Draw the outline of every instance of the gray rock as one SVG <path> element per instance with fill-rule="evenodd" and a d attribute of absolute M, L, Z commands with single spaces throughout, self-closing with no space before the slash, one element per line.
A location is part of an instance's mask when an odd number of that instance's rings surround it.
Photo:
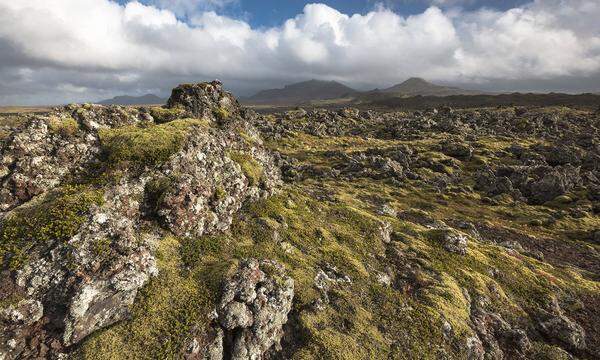
<path fill-rule="evenodd" d="M 391 242 L 391 239 L 392 227 L 390 223 L 386 221 L 382 221 L 379 226 L 379 234 L 382 241 L 387 244 Z"/>
<path fill-rule="evenodd" d="M 586 345 L 585 340 L 585 332 L 581 326 L 562 314 L 559 314 L 539 323 L 539 326 L 541 331 L 547 336 L 553 339 L 561 342 L 572 349 L 585 349 Z"/>
<path fill-rule="evenodd" d="M 216 80 L 209 83 L 185 84 L 179 86 L 173 89 L 170 97 L 167 102 L 167 108 L 180 108 L 184 109 L 189 117 L 219 121 L 227 120 L 228 118 L 240 115 L 240 106 L 237 100 L 229 93 L 224 91 L 220 81 Z"/>
<path fill-rule="evenodd" d="M 294 281 L 286 275 L 283 267 L 274 261 L 249 259 L 241 263 L 236 273 L 225 282 L 221 299 L 217 309 L 218 324 L 214 324 L 213 334 L 217 334 L 215 341 L 205 348 L 200 358 L 209 359 L 223 359 L 225 353 L 229 354 L 229 358 L 237 360 L 248 359 L 263 359 L 267 353 L 279 349 L 281 339 L 283 335 L 283 326 L 287 321 L 288 314 L 291 309 L 294 292 Z"/>
<path fill-rule="evenodd" d="M 467 252 L 468 240 L 468 236 L 455 230 L 449 229 L 442 229 L 440 237 L 443 245 L 446 250 L 450 252 L 459 254 L 464 256 Z"/>
<path fill-rule="evenodd" d="M 464 160 L 470 159 L 473 153 L 473 148 L 468 144 L 458 141 L 446 141 L 441 144 L 442 152 L 447 155 L 453 157 Z"/>

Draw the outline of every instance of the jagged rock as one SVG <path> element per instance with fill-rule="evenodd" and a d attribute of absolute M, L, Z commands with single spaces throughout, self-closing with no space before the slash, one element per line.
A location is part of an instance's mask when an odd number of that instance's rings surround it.
<path fill-rule="evenodd" d="M 380 223 L 379 227 L 379 231 L 381 240 L 385 243 L 390 243 L 391 239 L 392 227 L 390 223 L 386 221 L 384 221 Z"/>
<path fill-rule="evenodd" d="M 513 191 L 512 183 L 508 177 L 502 177 L 498 178 L 493 171 L 488 169 L 478 171 L 475 176 L 475 189 L 485 192 L 489 196 L 493 196 L 505 193 L 509 193 Z"/>
<path fill-rule="evenodd" d="M 471 337 L 467 338 L 466 344 L 467 350 L 467 360 L 485 360 L 485 350 L 481 341 L 476 335 Z"/>
<path fill-rule="evenodd" d="M 581 326 L 562 314 L 559 314 L 539 323 L 539 326 L 541 331 L 547 336 L 566 345 L 572 349 L 583 349 L 586 347 L 585 340 L 585 332 Z"/>
<path fill-rule="evenodd" d="M 474 329 L 482 343 L 485 356 L 483 358 L 490 359 L 517 358 L 524 358 L 531 347 L 531 343 L 527 335 L 523 330 L 514 328 L 498 314 L 485 310 L 488 300 L 482 297 L 478 297 L 472 301 L 470 318 L 474 325 Z M 482 358 L 479 354 L 478 358 Z M 480 354 L 480 352 L 474 352 Z"/>
<path fill-rule="evenodd" d="M 573 188 L 578 181 L 579 175 L 579 169 L 571 166 L 564 166 L 566 167 L 559 168 L 542 176 L 539 180 L 529 183 L 527 191 L 529 200 L 535 204 L 540 204 L 553 199 L 564 194 Z"/>
<path fill-rule="evenodd" d="M 184 109 L 189 117 L 214 120 L 222 120 L 234 116 L 239 115 L 240 110 L 240 106 L 237 100 L 229 93 L 224 91 L 220 81 L 216 80 L 209 83 L 185 84 L 179 86 L 173 89 L 170 97 L 167 102 L 167 108 L 180 108 Z"/>
<path fill-rule="evenodd" d="M 194 359 L 263 359 L 269 353 L 279 349 L 283 326 L 287 321 L 288 314 L 291 309 L 294 292 L 294 281 L 285 274 L 283 267 L 274 261 L 249 259 L 241 263 L 236 273 L 225 282 L 220 302 L 217 309 L 217 320 L 209 334 L 211 340 L 202 342 L 206 344 L 202 350 L 197 339 L 193 340 L 187 358 Z"/>
<path fill-rule="evenodd" d="M 171 177 L 165 179 L 156 204 L 152 205 L 164 226 L 179 236 L 197 236 L 227 229 L 231 223 L 233 214 L 238 211 L 246 199 L 255 199 L 272 194 L 280 180 L 279 171 L 270 155 L 264 149 L 257 147 L 245 148 L 242 139 L 222 131 L 197 128 L 192 131 L 182 149 L 169 160 L 161 169 L 161 173 Z M 231 151 L 237 151 L 238 157 L 231 156 Z M 252 170 L 257 173 L 249 174 Z"/>
<path fill-rule="evenodd" d="M 397 212 L 392 205 L 388 204 L 389 203 L 384 203 L 379 206 L 376 211 L 379 215 L 389 216 L 391 217 L 395 217 L 397 216 Z"/>
<path fill-rule="evenodd" d="M 441 144 L 441 148 L 443 153 L 449 156 L 455 157 L 459 159 L 470 159 L 473 153 L 473 148 L 469 145 L 465 143 L 457 141 L 446 141 Z"/>
<path fill-rule="evenodd" d="M 329 292 L 331 287 L 337 284 L 348 284 L 352 282 L 350 278 L 346 275 L 341 272 L 334 266 L 328 265 L 330 264 L 325 264 L 323 267 L 318 269 L 316 274 L 314 280 L 315 287 L 319 290 L 321 297 L 312 305 L 315 309 L 319 310 L 323 309 L 325 305 L 329 303 Z"/>
<path fill-rule="evenodd" d="M 450 252 L 459 254 L 464 255 L 467 253 L 468 237 L 464 234 L 452 229 L 442 229 L 440 235 L 440 239 L 445 249 Z"/>
<path fill-rule="evenodd" d="M 100 152 L 98 129 L 136 124 L 145 120 L 145 115 L 136 109 L 117 107 L 106 107 L 94 105 L 69 105 L 55 110 L 46 116 L 33 116 L 20 131 L 14 133 L 10 139 L 0 149 L 0 174 L 1 178 L 0 199 L 0 213 L 7 211 L 57 186 L 67 177 L 79 173 L 96 160 Z"/>

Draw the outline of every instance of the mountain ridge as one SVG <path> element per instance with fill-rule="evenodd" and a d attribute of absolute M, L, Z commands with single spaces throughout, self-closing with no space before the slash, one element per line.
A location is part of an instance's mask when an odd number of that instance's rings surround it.
<path fill-rule="evenodd" d="M 167 101 L 165 99 L 153 94 L 146 94 L 144 95 L 138 96 L 124 95 L 116 96 L 110 99 L 107 99 L 96 102 L 97 104 L 104 105 L 136 105 L 159 104 L 163 104 Z"/>
<path fill-rule="evenodd" d="M 286 85 L 282 88 L 267 89 L 258 92 L 254 95 L 243 100 L 247 103 L 258 104 L 276 103 L 274 104 L 286 104 L 299 103 L 317 100 L 324 100 L 345 97 L 349 95 L 356 95 L 358 91 L 339 82 L 335 81 L 329 81 L 312 79 L 310 80 Z"/>

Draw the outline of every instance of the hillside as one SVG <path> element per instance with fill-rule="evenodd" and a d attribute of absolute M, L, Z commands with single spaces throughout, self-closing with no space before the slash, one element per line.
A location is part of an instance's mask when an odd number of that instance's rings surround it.
<path fill-rule="evenodd" d="M 600 95 L 596 94 L 579 94 L 575 95 L 569 94 L 551 93 L 545 94 L 523 93 L 512 93 L 510 94 L 484 95 L 419 96 L 405 97 L 387 96 L 369 99 L 365 99 L 359 104 L 363 108 L 396 109 L 423 109 L 444 107 L 446 106 L 458 108 L 472 108 L 506 106 L 569 106 L 595 109 L 600 106 Z"/>
<path fill-rule="evenodd" d="M 449 108 L 409 112 L 383 112 L 346 108 L 336 111 L 322 109 L 261 115 L 244 108 L 217 82 L 179 85 L 163 107 L 68 105 L 43 114 L 23 114 L 0 120 L 4 130 L 0 151 L 0 359 L 233 359 L 237 360 L 378 359 L 587 359 L 600 359 L 600 112 L 562 107 L 516 107 L 456 110 Z"/>
<path fill-rule="evenodd" d="M 374 90 L 360 94 L 357 98 L 357 103 L 376 101 L 385 101 L 389 99 L 418 97 L 422 96 L 429 97 L 439 97 L 454 96 L 473 95 L 484 94 L 484 92 L 472 90 L 467 90 L 454 87 L 441 86 L 426 81 L 420 78 L 411 78 L 403 82 L 382 90 Z"/>
<path fill-rule="evenodd" d="M 264 90 L 259 92 L 253 96 L 246 98 L 243 102 L 249 104 L 271 104 L 294 105 L 315 100 L 319 100 L 334 99 L 346 97 L 351 97 L 357 93 L 356 90 L 334 81 L 308 80 L 308 81 L 287 85 L 283 88 L 277 89 Z"/>
<path fill-rule="evenodd" d="M 153 94 L 147 94 L 140 96 L 131 96 L 127 95 L 117 96 L 110 99 L 103 100 L 96 103 L 102 105 L 140 105 L 163 104 L 166 102 L 166 99 L 161 98 Z"/>
<path fill-rule="evenodd" d="M 410 78 L 404 82 L 382 90 L 383 93 L 396 95 L 397 96 L 414 96 L 418 95 L 425 96 L 438 96 L 461 95 L 467 95 L 482 94 L 482 91 L 468 90 L 462 89 L 455 87 L 442 86 L 431 83 L 419 78 Z"/>

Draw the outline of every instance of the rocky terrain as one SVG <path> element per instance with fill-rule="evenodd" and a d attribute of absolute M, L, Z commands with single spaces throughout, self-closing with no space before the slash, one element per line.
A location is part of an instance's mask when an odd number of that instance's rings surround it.
<path fill-rule="evenodd" d="M 0 205 L 0 359 L 597 359 L 600 353 L 600 113 L 564 107 L 511 107 L 458 110 L 442 107 L 420 111 L 384 113 L 354 109 L 305 111 L 301 109 L 263 116 L 242 107 L 217 81 L 177 86 L 164 107 L 70 105 L 42 114 L 9 115 L 1 120 Z"/>

